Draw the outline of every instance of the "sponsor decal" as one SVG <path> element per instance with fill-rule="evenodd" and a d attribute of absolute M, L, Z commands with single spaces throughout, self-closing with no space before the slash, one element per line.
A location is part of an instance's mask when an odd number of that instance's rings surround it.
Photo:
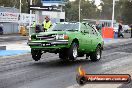
<path fill-rule="evenodd" d="M 131 76 L 128 74 L 86 74 L 85 70 L 80 66 L 78 69 L 78 72 L 76 76 L 76 80 L 79 85 L 84 85 L 90 83 L 130 83 L 131 79 Z"/>
<path fill-rule="evenodd" d="M 18 22 L 20 19 L 20 14 L 18 13 L 5 12 L 0 12 L 0 22 Z"/>

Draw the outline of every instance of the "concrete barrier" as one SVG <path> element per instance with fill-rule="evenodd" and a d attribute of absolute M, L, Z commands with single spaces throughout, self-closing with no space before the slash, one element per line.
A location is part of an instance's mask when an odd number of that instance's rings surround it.
<path fill-rule="evenodd" d="M 0 50 L 6 50 L 6 46 L 0 46 Z"/>

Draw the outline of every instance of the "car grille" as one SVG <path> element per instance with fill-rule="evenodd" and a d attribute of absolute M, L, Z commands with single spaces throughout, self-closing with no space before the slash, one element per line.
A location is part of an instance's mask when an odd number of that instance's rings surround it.
<path fill-rule="evenodd" d="M 36 40 L 55 40 L 56 39 L 56 35 L 52 35 L 54 34 L 50 35 L 38 35 L 36 36 Z"/>

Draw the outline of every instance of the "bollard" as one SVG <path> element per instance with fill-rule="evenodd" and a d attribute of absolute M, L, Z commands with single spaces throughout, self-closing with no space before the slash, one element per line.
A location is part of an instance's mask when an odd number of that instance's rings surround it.
<path fill-rule="evenodd" d="M 116 40 L 117 36 L 117 32 L 114 32 L 114 37 Z"/>

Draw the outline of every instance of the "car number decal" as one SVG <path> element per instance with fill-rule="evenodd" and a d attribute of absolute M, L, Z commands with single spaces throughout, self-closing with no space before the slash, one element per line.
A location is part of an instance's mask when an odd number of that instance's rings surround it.
<path fill-rule="evenodd" d="M 42 46 L 50 46 L 52 44 L 48 43 L 44 43 L 46 44 L 42 44 Z"/>

